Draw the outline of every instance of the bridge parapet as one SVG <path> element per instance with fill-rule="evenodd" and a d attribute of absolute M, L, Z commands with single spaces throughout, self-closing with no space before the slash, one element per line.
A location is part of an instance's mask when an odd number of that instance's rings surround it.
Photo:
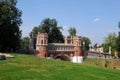
<path fill-rule="evenodd" d="M 48 45 L 48 49 L 50 52 L 59 51 L 74 51 L 74 46 L 70 44 L 64 44 L 60 43 L 62 44 L 58 43 L 60 44 L 56 43 L 49 43 Z"/>
<path fill-rule="evenodd" d="M 103 53 L 93 52 L 88 52 L 87 54 L 87 58 L 101 58 L 105 59 L 103 58 L 110 59 L 112 58 L 111 54 L 107 53 Z"/>

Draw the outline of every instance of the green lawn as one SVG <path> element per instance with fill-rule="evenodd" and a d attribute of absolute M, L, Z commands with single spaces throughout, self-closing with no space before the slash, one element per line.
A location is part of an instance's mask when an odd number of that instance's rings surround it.
<path fill-rule="evenodd" d="M 29 55 L 19 54 L 15 54 L 15 58 L 13 58 L 5 60 L 0 60 L 0 80 L 120 80 L 120 70 L 107 69 L 107 68 L 100 67 L 86 64 L 77 64 L 70 62 L 66 62 L 58 60 L 42 59 L 35 56 Z"/>
<path fill-rule="evenodd" d="M 92 59 L 89 58 L 85 60 L 85 63 L 88 64 L 97 65 L 98 66 L 105 67 L 105 63 L 106 63 L 106 67 L 109 68 L 113 69 L 114 68 L 120 68 L 120 59 L 105 59 L 107 60 L 103 59 L 99 59 L 95 58 L 97 59 L 93 58 L 94 59 L 90 58 Z"/>

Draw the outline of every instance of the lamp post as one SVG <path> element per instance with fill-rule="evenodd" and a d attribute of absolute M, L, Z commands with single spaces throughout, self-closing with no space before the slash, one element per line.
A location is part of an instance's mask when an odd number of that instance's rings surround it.
<path fill-rule="evenodd" d="M 111 55 L 112 51 L 112 44 L 114 41 L 113 42 L 113 37 L 111 35 L 110 39 L 110 43 L 109 50 L 109 55 Z"/>
<path fill-rule="evenodd" d="M 83 48 L 84 58 L 86 58 L 85 46 L 85 42 L 83 40 Z"/>
<path fill-rule="evenodd" d="M 109 54 L 111 54 L 111 46 L 109 46 Z"/>
<path fill-rule="evenodd" d="M 83 40 L 83 50 L 85 50 L 85 42 Z"/>
<path fill-rule="evenodd" d="M 97 46 L 96 55 L 97 53 L 96 58 L 98 58 L 97 63 L 96 61 L 96 65 L 99 65 L 100 59 L 100 45 L 98 44 L 97 43 L 96 48 Z"/>
<path fill-rule="evenodd" d="M 79 51 L 75 50 L 76 59 L 76 63 L 78 63 L 78 52 Z"/>
<path fill-rule="evenodd" d="M 105 62 L 104 66 L 107 67 L 106 60 L 107 53 L 104 53 L 105 58 Z"/>

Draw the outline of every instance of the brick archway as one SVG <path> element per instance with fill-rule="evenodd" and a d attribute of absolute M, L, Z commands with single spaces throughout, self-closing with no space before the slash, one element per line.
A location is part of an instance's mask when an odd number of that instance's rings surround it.
<path fill-rule="evenodd" d="M 55 56 L 54 59 L 59 59 L 65 61 L 71 61 L 70 57 L 64 54 L 59 54 Z"/>

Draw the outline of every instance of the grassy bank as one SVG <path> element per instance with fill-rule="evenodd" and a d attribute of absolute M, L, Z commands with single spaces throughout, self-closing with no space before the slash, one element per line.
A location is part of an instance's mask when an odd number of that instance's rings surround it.
<path fill-rule="evenodd" d="M 86 64 L 77 64 L 69 62 L 67 62 L 56 60 L 42 59 L 35 56 L 20 54 L 15 54 L 15 58 L 13 58 L 5 60 L 0 61 L 0 80 L 119 80 L 120 78 L 120 70 L 109 69 L 103 68 L 97 66 Z"/>
<path fill-rule="evenodd" d="M 86 59 L 84 63 L 87 64 L 95 65 L 103 67 L 105 67 L 105 63 L 107 68 L 113 68 L 111 69 L 116 68 L 120 68 L 120 59 L 105 59 L 107 60 L 103 59 L 96 59 L 98 58 L 94 59 L 95 58 L 91 59 L 90 58 Z"/>

